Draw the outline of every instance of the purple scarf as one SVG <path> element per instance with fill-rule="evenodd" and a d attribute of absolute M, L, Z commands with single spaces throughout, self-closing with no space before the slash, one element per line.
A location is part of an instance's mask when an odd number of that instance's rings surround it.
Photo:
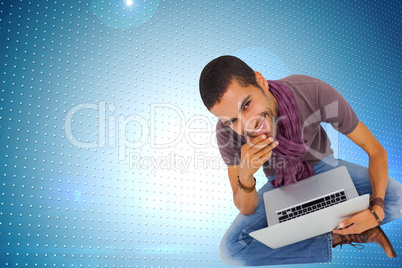
<path fill-rule="evenodd" d="M 271 181 L 272 185 L 276 188 L 282 184 L 287 185 L 307 178 L 314 175 L 314 171 L 309 163 L 305 161 L 301 161 L 301 157 L 307 152 L 307 141 L 303 140 L 300 116 L 293 96 L 290 90 L 284 85 L 278 81 L 268 81 L 269 89 L 276 99 L 278 104 L 279 120 L 278 132 L 276 138 L 279 142 L 279 145 L 273 149 L 273 155 L 276 159 L 275 163 L 278 163 L 277 159 L 281 157 L 285 160 L 283 167 L 275 167 L 276 176 L 275 180 Z"/>

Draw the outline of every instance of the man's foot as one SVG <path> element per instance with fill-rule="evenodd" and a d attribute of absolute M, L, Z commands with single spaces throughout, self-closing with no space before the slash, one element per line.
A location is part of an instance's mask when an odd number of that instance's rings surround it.
<path fill-rule="evenodd" d="M 349 244 L 354 245 L 353 243 L 359 243 L 357 244 L 368 243 L 376 243 L 381 246 L 384 251 L 388 257 L 393 258 L 398 257 L 391 243 L 381 228 L 378 226 L 360 234 L 356 234 L 342 235 L 332 233 L 332 239 L 334 248 L 339 245 Z"/>

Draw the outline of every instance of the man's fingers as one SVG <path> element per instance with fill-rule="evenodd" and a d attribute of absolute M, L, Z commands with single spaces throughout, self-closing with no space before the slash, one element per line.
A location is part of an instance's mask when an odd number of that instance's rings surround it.
<path fill-rule="evenodd" d="M 341 222 L 338 226 L 340 228 L 346 228 L 353 224 L 354 223 L 354 219 L 353 218 L 355 217 L 350 217 L 352 218 L 349 218 Z"/>
<path fill-rule="evenodd" d="M 335 234 L 344 235 L 353 234 L 358 233 L 356 229 L 358 229 L 353 225 L 349 228 L 340 229 L 336 229 L 333 231 Z"/>
<path fill-rule="evenodd" d="M 272 137 L 267 137 L 264 134 L 253 139 L 249 144 L 249 150 L 254 154 L 264 149 L 275 141 L 274 140 Z M 263 137 L 264 135 L 265 137 Z"/>
<path fill-rule="evenodd" d="M 272 150 L 279 144 L 278 141 L 275 141 L 271 143 L 263 148 L 262 148 L 253 155 L 256 157 L 261 158 L 268 154 L 272 154 Z"/>
<path fill-rule="evenodd" d="M 355 220 L 355 216 L 352 217 L 347 219 L 338 224 L 338 228 L 340 229 L 335 229 L 333 232 L 337 234 L 344 235 L 348 234 L 357 233 L 359 232 L 359 227 Z"/>
<path fill-rule="evenodd" d="M 272 155 L 272 151 L 270 151 L 270 152 L 261 157 L 260 160 L 262 164 L 269 160 L 270 159 Z"/>
<path fill-rule="evenodd" d="M 256 137 L 251 137 L 247 136 L 247 141 L 249 142 L 247 142 L 250 146 L 251 147 L 252 147 L 259 143 L 263 141 L 266 141 L 268 137 L 264 134 L 262 135 L 260 135 Z M 269 139 L 268 140 L 269 142 Z"/>

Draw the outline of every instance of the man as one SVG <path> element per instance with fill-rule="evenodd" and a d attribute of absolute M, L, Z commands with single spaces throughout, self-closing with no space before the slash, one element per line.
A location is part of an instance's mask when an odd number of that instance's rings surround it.
<path fill-rule="evenodd" d="M 220 246 L 220 255 L 223 262 L 234 265 L 268 265 L 325 262 L 331 261 L 333 247 L 344 244 L 363 243 L 378 243 L 389 257 L 396 257 L 396 253 L 387 237 L 378 225 L 400 218 L 402 205 L 400 194 L 402 190 L 401 184 L 388 177 L 388 166 L 387 153 L 364 124 L 360 122 L 350 106 L 338 92 L 326 83 L 317 79 L 302 75 L 292 75 L 277 81 L 268 81 L 259 73 L 254 71 L 244 62 L 234 56 L 223 56 L 213 60 L 204 67 L 200 79 L 200 95 L 207 109 L 219 119 L 217 126 L 217 139 L 221 155 L 228 167 L 228 175 L 233 194 L 234 205 L 241 211 L 224 236 Z M 274 250 L 250 237 L 248 233 L 268 226 L 261 194 L 274 188 L 289 184 L 337 167 L 346 166 L 360 195 L 367 193 L 372 194 L 371 208 L 355 215 L 339 224 L 339 228 L 330 233 Z M 352 163 L 334 158 L 329 138 L 320 124 L 322 122 L 331 123 L 334 128 L 345 135 L 364 150 L 369 156 L 369 169 Z M 269 180 L 257 193 L 254 173 L 262 167 Z"/>

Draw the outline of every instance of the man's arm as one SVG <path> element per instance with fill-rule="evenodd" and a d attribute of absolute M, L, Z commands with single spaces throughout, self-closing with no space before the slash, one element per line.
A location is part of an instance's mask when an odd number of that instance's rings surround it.
<path fill-rule="evenodd" d="M 252 215 L 257 207 L 259 199 L 258 194 L 256 189 L 250 193 L 240 190 L 237 183 L 238 179 L 237 176 L 239 175 L 240 165 L 236 166 L 228 166 L 228 174 L 233 194 L 233 200 L 235 205 L 243 215 Z M 255 183 L 253 179 L 248 182 L 244 182 L 246 180 L 242 179 L 243 182 L 245 186 L 251 186 Z"/>
<path fill-rule="evenodd" d="M 233 200 L 235 205 L 243 215 L 250 215 L 254 213 L 259 201 L 258 194 L 256 189 L 250 192 L 242 191 L 238 186 L 238 182 L 239 180 L 244 187 L 251 188 L 255 185 L 254 174 L 272 155 L 272 151 L 278 144 L 277 142 L 273 142 L 273 138 L 269 138 L 264 135 L 262 135 L 255 138 L 248 138 L 248 142 L 241 147 L 241 161 L 240 165 L 228 167 L 228 174 L 233 193 Z"/>
<path fill-rule="evenodd" d="M 371 184 L 373 197 L 379 197 L 384 199 L 388 182 L 388 157 L 385 150 L 366 126 L 360 121 L 354 131 L 347 135 L 347 137 L 364 150 L 369 155 L 369 176 Z M 354 233 L 361 233 L 378 225 L 378 223 L 371 211 L 366 210 L 340 223 L 339 227 L 342 228 L 349 226 L 349 228 L 341 230 L 334 230 L 334 232 L 342 235 Z M 382 208 L 378 206 L 372 207 L 382 221 L 385 216 L 385 214 Z"/>

